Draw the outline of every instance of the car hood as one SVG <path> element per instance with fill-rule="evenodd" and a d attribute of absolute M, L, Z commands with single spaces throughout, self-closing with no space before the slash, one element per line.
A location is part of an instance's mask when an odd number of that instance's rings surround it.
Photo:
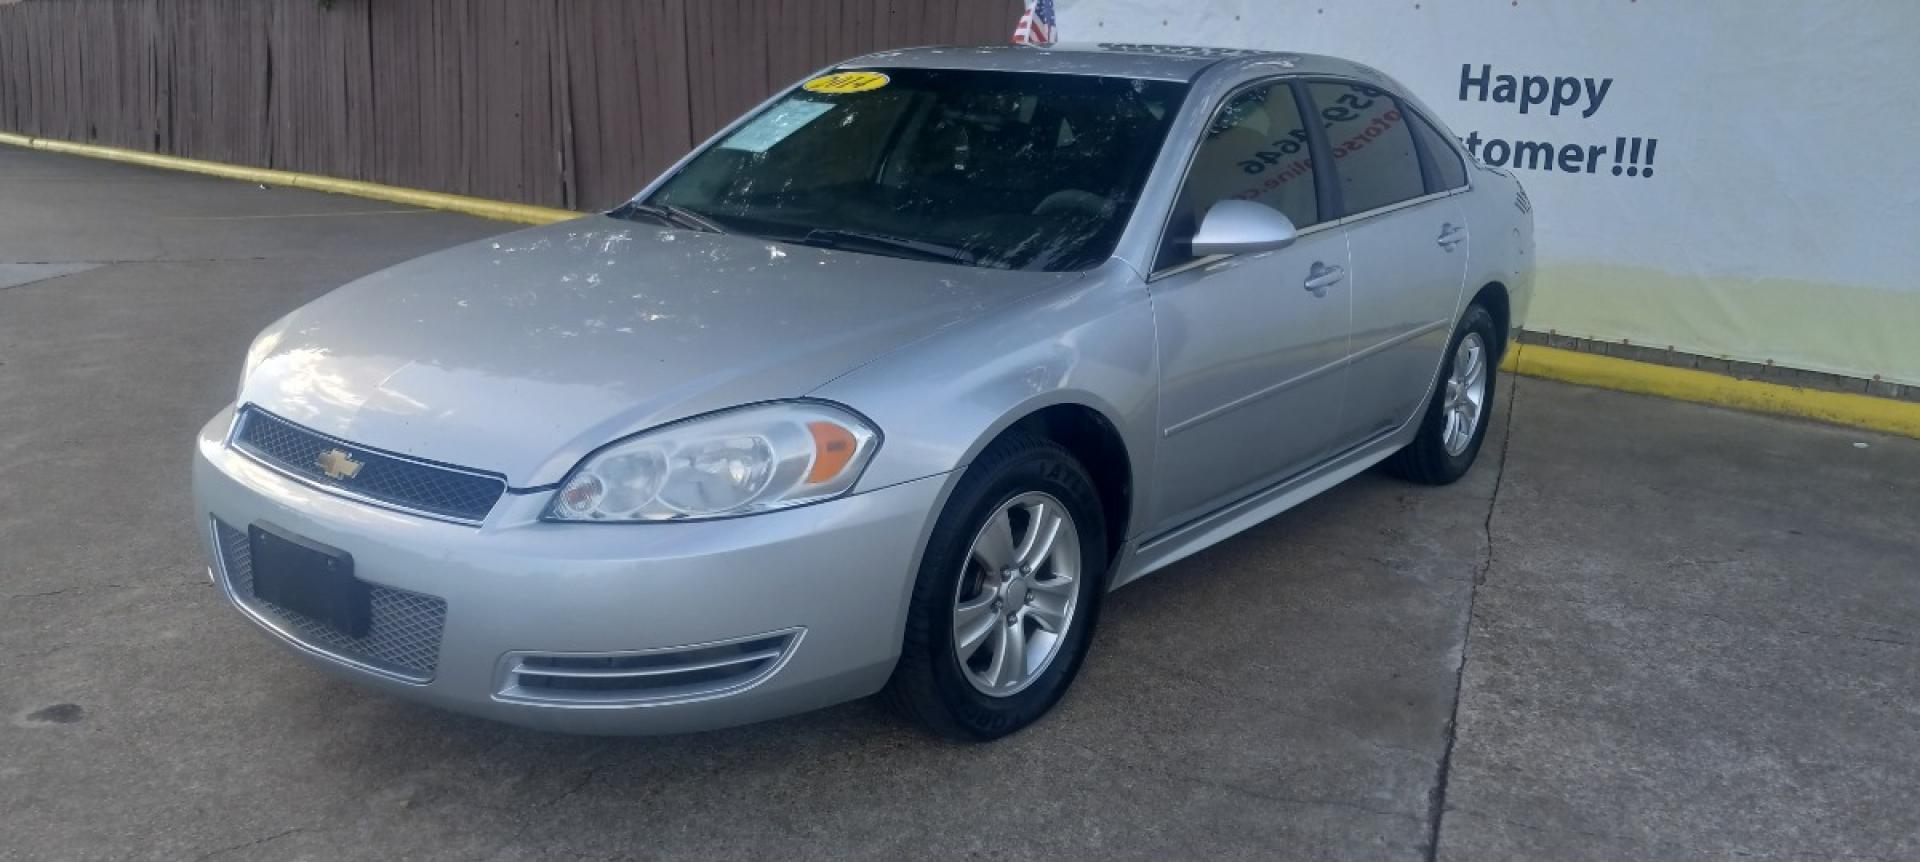
<path fill-rule="evenodd" d="M 621 436 L 669 421 L 742 404 L 797 396 L 900 346 L 993 308 L 1075 278 L 1070 274 L 1013 272 L 826 250 L 747 237 L 670 229 L 605 217 L 590 217 L 501 236 L 431 254 L 354 281 L 295 311 L 262 333 L 249 352 L 240 401 L 358 445 L 503 474 L 515 488 L 557 483 L 582 455 Z"/>

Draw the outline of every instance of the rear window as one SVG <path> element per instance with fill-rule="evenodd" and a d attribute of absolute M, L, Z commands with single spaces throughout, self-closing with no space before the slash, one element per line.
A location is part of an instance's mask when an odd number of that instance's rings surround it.
<path fill-rule="evenodd" d="M 1323 123 L 1343 199 L 1345 214 L 1352 215 L 1425 195 L 1425 184 L 1408 119 L 1399 109 L 1394 99 L 1382 91 L 1365 85 L 1331 82 L 1312 82 L 1308 88 Z"/>
<path fill-rule="evenodd" d="M 1411 117 L 1413 130 L 1433 162 L 1435 187 L 1429 190 L 1435 192 L 1456 189 L 1467 185 L 1466 169 L 1462 160 L 1445 135 L 1419 114 L 1409 111 L 1405 111 Z"/>

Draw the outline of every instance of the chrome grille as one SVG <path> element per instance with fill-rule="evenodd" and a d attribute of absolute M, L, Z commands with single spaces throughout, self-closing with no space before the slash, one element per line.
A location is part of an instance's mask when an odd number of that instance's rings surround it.
<path fill-rule="evenodd" d="M 730 642 L 635 653 L 585 654 L 513 654 L 506 661 L 505 683 L 499 695 L 504 699 L 553 703 L 619 704 L 651 703 L 700 699 L 741 690 L 760 682 L 778 670 L 799 640 L 799 629 Z"/>
<path fill-rule="evenodd" d="M 478 524 L 507 490 L 504 478 L 404 458 L 359 446 L 302 427 L 249 405 L 243 409 L 231 441 L 234 447 L 277 468 L 318 485 L 398 507 L 453 520 Z M 342 452 L 357 467 L 351 476 L 330 475 L 320 466 L 324 455 Z"/>
<path fill-rule="evenodd" d="M 366 637 L 355 638 L 309 616 L 263 601 L 254 595 L 251 550 L 247 533 L 215 519 L 214 524 L 227 589 L 235 600 L 288 635 L 314 649 L 417 682 L 429 681 L 434 675 L 446 612 L 446 601 L 437 597 L 371 584 L 371 620 Z"/>

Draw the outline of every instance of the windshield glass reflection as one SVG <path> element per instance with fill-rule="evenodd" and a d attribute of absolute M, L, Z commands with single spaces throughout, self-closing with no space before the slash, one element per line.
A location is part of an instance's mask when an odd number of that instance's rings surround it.
<path fill-rule="evenodd" d="M 1177 83 L 1091 76 L 954 70 L 884 69 L 843 74 L 865 76 L 856 92 L 825 92 L 797 89 L 750 119 L 686 165 L 648 199 L 613 214 L 662 220 L 706 219 L 714 229 L 850 251 L 1007 269 L 1062 271 L 1091 267 L 1110 255 L 1187 87 Z"/>

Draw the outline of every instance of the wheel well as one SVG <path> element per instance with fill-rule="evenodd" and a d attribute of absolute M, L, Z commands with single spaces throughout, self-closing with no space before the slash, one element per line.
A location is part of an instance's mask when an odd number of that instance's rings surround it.
<path fill-rule="evenodd" d="M 1484 307 L 1494 319 L 1496 334 L 1499 341 L 1496 352 L 1498 356 L 1504 356 L 1507 343 L 1511 335 L 1510 324 L 1510 309 L 1508 293 L 1505 287 L 1498 282 L 1490 282 L 1479 290 L 1470 302 Z"/>
<path fill-rule="evenodd" d="M 1045 437 L 1068 449 L 1084 466 L 1093 479 L 1100 498 L 1107 529 L 1107 549 L 1110 563 L 1117 553 L 1126 535 L 1133 491 L 1131 464 L 1123 439 L 1116 428 L 1098 411 L 1080 404 L 1060 404 L 1041 409 L 1023 418 L 1008 430 L 1019 429 Z"/>

